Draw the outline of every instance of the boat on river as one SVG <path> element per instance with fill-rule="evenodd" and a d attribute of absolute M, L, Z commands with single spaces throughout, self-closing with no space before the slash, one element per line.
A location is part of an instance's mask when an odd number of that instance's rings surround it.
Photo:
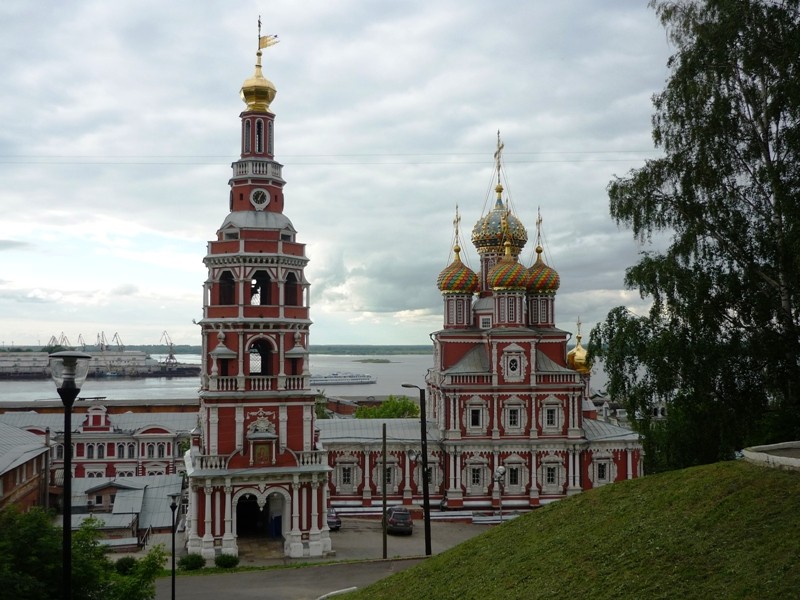
<path fill-rule="evenodd" d="M 374 384 L 378 382 L 373 375 L 345 372 L 333 372 L 333 373 L 322 375 L 310 375 L 310 385 L 314 386 L 323 385 L 343 385 L 366 384 Z"/>

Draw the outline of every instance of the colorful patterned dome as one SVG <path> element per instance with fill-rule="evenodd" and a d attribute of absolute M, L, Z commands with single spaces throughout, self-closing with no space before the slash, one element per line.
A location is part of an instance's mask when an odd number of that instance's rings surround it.
<path fill-rule="evenodd" d="M 560 277 L 556 271 L 544 263 L 541 256 L 543 250 L 540 245 L 536 247 L 537 258 L 534 264 L 528 270 L 529 279 L 527 288 L 529 292 L 540 294 L 555 294 L 560 285 Z"/>
<path fill-rule="evenodd" d="M 527 287 L 529 274 L 527 270 L 519 263 L 516 257 L 512 255 L 512 244 L 509 240 L 504 243 L 505 252 L 505 256 L 496 264 L 491 268 L 488 274 L 488 283 L 491 288 L 495 290 L 525 290 Z"/>
<path fill-rule="evenodd" d="M 513 215 L 501 199 L 503 188 L 499 183 L 496 188 L 497 198 L 494 208 L 477 222 L 473 228 L 472 235 L 472 241 L 479 254 L 493 253 L 500 253 L 504 251 L 504 242 L 507 240 L 511 242 L 512 254 L 517 257 L 528 240 L 527 231 L 520 220 Z"/>
<path fill-rule="evenodd" d="M 437 286 L 443 294 L 473 294 L 479 289 L 479 283 L 477 275 L 470 269 L 464 265 L 460 258 L 460 247 L 456 244 L 454 248 L 455 257 L 452 263 L 445 268 L 439 275 L 437 281 Z"/>

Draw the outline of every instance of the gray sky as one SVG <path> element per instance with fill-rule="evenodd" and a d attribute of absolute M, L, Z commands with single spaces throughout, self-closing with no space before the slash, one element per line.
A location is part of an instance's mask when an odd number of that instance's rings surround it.
<path fill-rule="evenodd" d="M 562 277 L 556 307 L 557 325 L 572 332 L 580 315 L 585 334 L 617 304 L 644 310 L 637 292 L 623 289 L 623 274 L 643 249 L 608 217 L 607 182 L 657 155 L 651 141 L 651 96 L 663 88 L 670 49 L 663 30 L 645 1 L 334 0 L 205 2 L 141 0 L 51 1 L 5 0 L 0 6 L 0 296 L 0 343 L 45 344 L 52 335 L 94 342 L 99 332 L 119 334 L 125 344 L 158 343 L 165 329 L 176 343 L 200 344 L 199 328 L 191 322 L 202 317 L 203 255 L 227 213 L 230 167 L 239 154 L 240 85 L 253 73 L 259 13 L 265 34 L 278 34 L 280 43 L 264 51 L 264 74 L 277 86 L 275 156 L 284 166 L 286 211 L 307 247 L 312 307 L 312 344 L 425 344 L 442 323 L 441 297 L 434 283 L 450 259 L 455 208 L 458 204 L 464 240 L 493 200 L 493 154 L 499 129 L 505 145 L 505 168 L 512 207 L 530 232 L 522 263 L 532 264 L 537 209 L 541 207 L 547 261 Z M 469 242 L 461 256 L 475 270 L 477 253 Z"/>

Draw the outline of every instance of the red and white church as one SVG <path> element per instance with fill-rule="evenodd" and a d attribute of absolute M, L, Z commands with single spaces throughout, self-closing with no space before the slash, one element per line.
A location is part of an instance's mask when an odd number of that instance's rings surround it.
<path fill-rule="evenodd" d="M 380 420 L 317 419 L 309 369 L 309 284 L 304 273 L 308 260 L 292 223 L 284 214 L 282 165 L 275 160 L 275 116 L 270 107 L 277 90 L 261 71 L 262 50 L 275 40 L 260 36 L 255 73 L 242 85 L 241 156 L 231 167 L 229 211 L 203 259 L 207 268 L 201 325 L 204 362 L 200 396 L 199 425 L 185 459 L 189 485 L 186 536 L 187 549 L 210 558 L 218 552 L 237 555 L 242 535 L 281 539 L 287 557 L 323 556 L 333 548 L 325 516 L 327 506 L 356 509 L 380 505 L 384 482 L 390 504 L 422 504 L 421 466 L 411 458 L 420 450 L 420 421 L 412 419 L 387 420 L 387 453 L 384 461 Z M 539 245 L 535 263 L 527 269 L 518 259 L 527 241 L 527 231 L 504 199 L 498 147 L 496 205 L 475 224 L 471 237 L 481 260 L 478 274 L 462 263 L 457 225 L 454 247 L 455 258 L 437 278 L 443 298 L 444 327 L 434 334 L 434 363 L 427 375 L 428 457 L 431 504 L 445 510 L 484 509 L 499 506 L 527 509 L 603 484 L 640 475 L 642 450 L 636 433 L 587 416 L 589 369 L 581 342 L 568 354 L 569 333 L 555 327 L 555 299 L 560 276 L 543 262 Z"/>

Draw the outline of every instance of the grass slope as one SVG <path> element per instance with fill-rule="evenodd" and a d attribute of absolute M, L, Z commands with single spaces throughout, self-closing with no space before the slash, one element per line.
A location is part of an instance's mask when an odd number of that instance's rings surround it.
<path fill-rule="evenodd" d="M 409 569 L 341 598 L 380 600 L 469 599 L 492 600 L 551 598 L 796 598 L 800 592 L 800 473 L 775 470 L 738 461 L 715 464 L 626 481 L 566 499 L 520 517 Z"/>

